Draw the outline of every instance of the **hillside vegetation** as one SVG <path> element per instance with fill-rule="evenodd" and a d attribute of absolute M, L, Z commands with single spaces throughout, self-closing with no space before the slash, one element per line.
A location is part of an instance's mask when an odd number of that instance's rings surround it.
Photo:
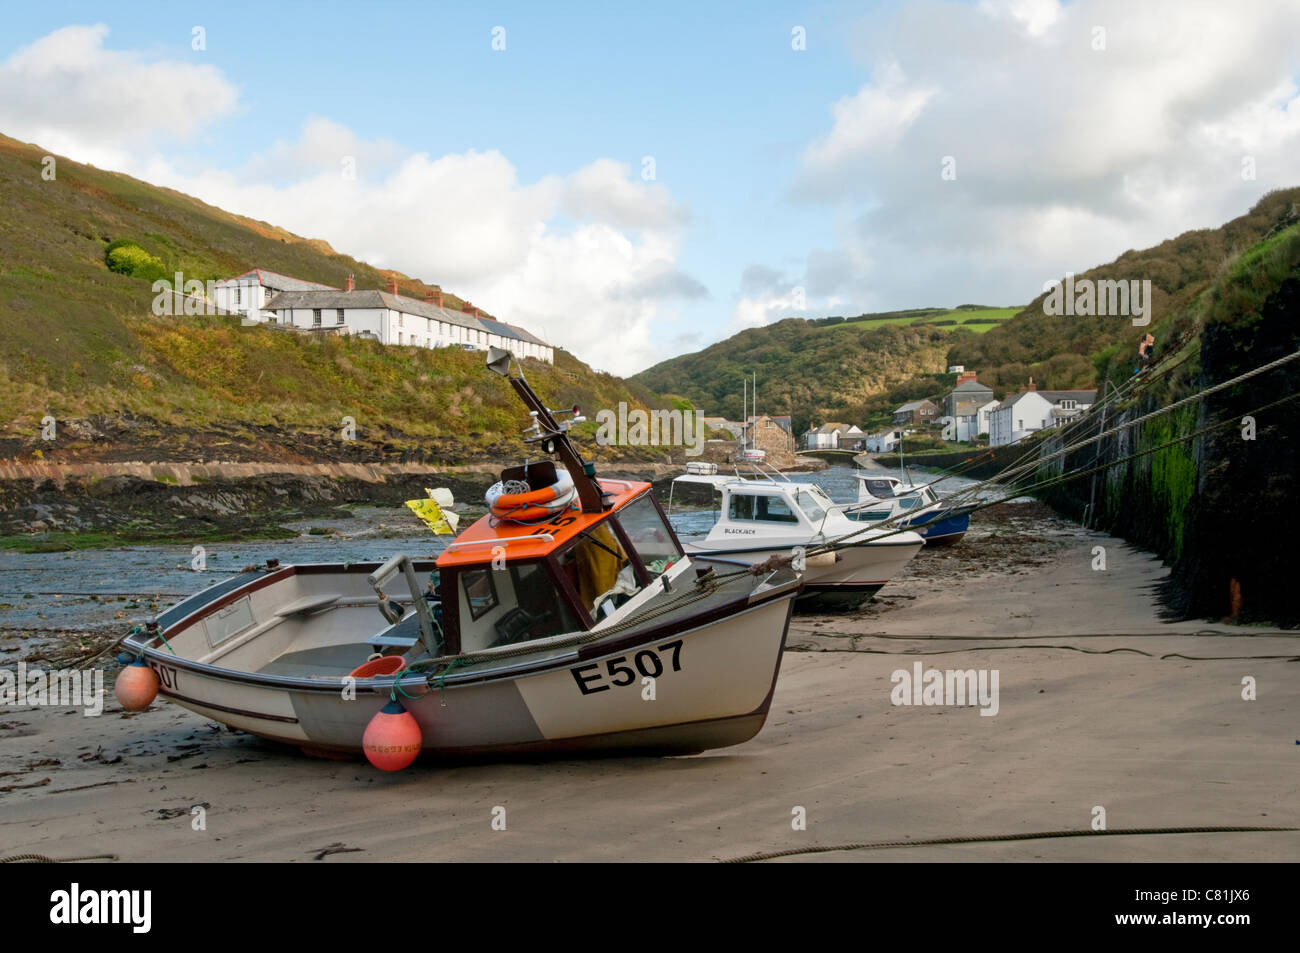
<path fill-rule="evenodd" d="M 1149 327 L 1134 327 L 1131 316 L 1047 315 L 1044 310 L 1046 292 L 1023 309 L 965 305 L 953 310 L 930 308 L 810 320 L 787 319 L 765 327 L 744 331 L 699 352 L 665 361 L 632 378 L 655 391 L 681 393 L 711 413 L 739 416 L 744 374 L 758 372 L 759 412 L 792 415 L 797 431 L 832 419 L 858 423 L 870 430 L 887 423 L 889 411 L 905 401 L 927 397 L 940 400 L 956 380 L 945 368 L 956 364 L 977 372 L 998 398 L 1023 389 L 1031 375 L 1043 389 L 1093 388 L 1107 378 L 1116 384 L 1133 372 L 1138 340 L 1149 330 L 1157 336 L 1157 355 L 1184 344 L 1195 329 L 1194 301 L 1232 268 L 1240 255 L 1300 218 L 1300 188 L 1266 194 L 1248 213 L 1216 229 L 1193 230 L 1147 250 L 1129 250 L 1112 262 L 1076 274 L 1075 280 L 1150 280 L 1153 318 Z"/>
<path fill-rule="evenodd" d="M 1300 188 L 1268 193 L 1247 213 L 1218 228 L 1189 231 L 1149 249 L 1127 251 L 1111 262 L 1076 274 L 1075 280 L 1151 280 L 1154 316 L 1150 327 L 1134 327 L 1130 316 L 1049 315 L 1044 312 L 1046 293 L 1033 300 L 1022 312 L 983 335 L 956 340 L 946 356 L 950 362 L 979 370 L 980 380 L 994 388 L 997 394 L 1019 390 L 1032 375 L 1041 387 L 1056 389 L 1096 386 L 1108 377 L 1117 382 L 1132 372 L 1139 338 L 1148 330 L 1162 329 L 1157 335 L 1157 351 L 1190 333 L 1191 304 L 1218 280 L 1230 273 L 1238 257 L 1270 235 L 1300 220 Z"/>
<path fill-rule="evenodd" d="M 670 359 L 634 376 L 631 380 L 658 392 L 681 393 L 709 414 L 739 418 L 746 374 L 757 372 L 759 413 L 792 416 L 796 433 L 831 419 L 859 421 L 883 417 L 894 401 L 920 398 L 952 382 L 956 376 L 944 374 L 946 357 L 954 336 L 974 336 L 959 325 L 937 325 L 920 317 L 901 316 L 879 320 L 850 320 L 817 323 L 793 318 L 741 332 L 696 353 Z"/>
<path fill-rule="evenodd" d="M 136 459 L 181 454 L 234 457 L 335 455 L 334 438 L 345 415 L 356 420 L 358 446 L 339 449 L 339 456 L 356 457 L 375 443 L 398 443 L 419 456 L 418 442 L 431 440 L 446 453 L 469 456 L 499 440 L 515 441 L 526 416 L 507 384 L 484 369 L 482 353 L 385 346 L 364 340 L 320 337 L 264 327 L 241 328 L 237 317 L 154 317 L 151 278 L 176 272 L 201 281 L 229 277 L 255 266 L 340 287 L 350 273 L 360 288 L 383 288 L 391 274 L 265 223 L 230 214 L 188 196 L 57 157 L 52 181 L 42 177 L 44 150 L 0 137 L 0 456 L 110 456 Z M 588 412 L 626 400 L 633 405 L 660 404 L 647 389 L 592 370 L 575 357 L 556 350 L 556 367 L 528 360 L 526 373 L 544 397 L 561 407 L 577 402 Z M 54 444 L 38 440 L 41 419 L 48 413 L 63 425 Z M 401 292 L 419 298 L 436 286 L 397 274 Z M 449 292 L 443 301 L 455 308 L 464 302 Z"/>

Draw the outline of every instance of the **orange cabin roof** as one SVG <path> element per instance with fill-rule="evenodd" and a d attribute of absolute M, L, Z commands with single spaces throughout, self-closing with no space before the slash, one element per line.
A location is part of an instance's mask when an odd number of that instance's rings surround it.
<path fill-rule="evenodd" d="M 602 490 L 613 496 L 613 507 L 598 514 L 585 513 L 578 509 L 568 509 L 545 521 L 538 523 L 517 523 L 488 516 L 482 517 L 460 534 L 437 559 L 437 567 L 442 568 L 484 564 L 491 561 L 493 549 L 498 545 L 504 547 L 506 560 L 536 559 L 547 555 L 571 540 L 580 532 L 589 529 L 651 489 L 651 483 L 596 478 Z M 540 537 L 546 533 L 554 537 L 550 542 Z M 520 537 L 539 536 L 536 542 Z"/>

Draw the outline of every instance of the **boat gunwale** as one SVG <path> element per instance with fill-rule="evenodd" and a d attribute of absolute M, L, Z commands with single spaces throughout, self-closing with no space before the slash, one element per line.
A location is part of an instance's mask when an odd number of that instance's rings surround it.
<path fill-rule="evenodd" d="M 510 679 L 536 671 L 562 668 L 574 661 L 581 661 L 638 644 L 659 641 L 667 634 L 688 633 L 731 615 L 741 615 L 779 598 L 798 598 L 804 585 L 802 577 L 797 577 L 758 593 L 739 594 L 708 611 L 689 618 L 689 625 L 667 623 L 653 624 L 624 633 L 608 632 L 609 637 L 573 646 L 571 651 L 541 659 L 527 659 L 515 665 L 496 666 L 484 671 L 454 671 L 443 675 L 431 670 L 413 685 L 436 675 L 439 685 L 455 685 Z M 189 614 L 164 631 L 153 633 L 146 631 L 128 634 L 120 644 L 139 652 L 149 661 L 219 680 L 309 692 L 337 694 L 346 675 L 326 678 L 265 674 L 220 667 L 167 653 L 158 643 L 164 644 L 167 636 L 234 601 L 282 576 L 304 568 L 318 573 L 331 568 L 347 566 L 347 571 L 357 570 L 365 564 L 349 563 L 313 563 L 284 566 L 227 593 Z M 358 691 L 382 694 L 390 693 L 399 682 L 394 675 L 355 680 Z M 739 602 L 744 606 L 735 611 Z"/>

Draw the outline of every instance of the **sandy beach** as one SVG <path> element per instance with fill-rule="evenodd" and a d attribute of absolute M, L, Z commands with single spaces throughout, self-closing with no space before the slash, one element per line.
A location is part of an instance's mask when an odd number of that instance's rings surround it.
<path fill-rule="evenodd" d="M 1104 808 L 1106 827 L 1300 826 L 1298 632 L 1160 619 L 1155 592 L 1163 571 L 1157 560 L 1114 539 L 1084 531 L 1031 502 L 989 510 L 958 547 L 923 553 L 863 611 L 839 616 L 795 616 L 768 724 L 752 742 L 696 756 L 443 765 L 426 761 L 391 776 L 364 763 L 313 760 L 222 728 L 169 703 L 125 714 L 109 696 L 101 717 L 86 718 L 77 709 L 11 708 L 0 711 L 0 856 L 34 852 L 58 858 L 111 852 L 122 860 L 219 861 L 712 861 L 765 852 L 867 842 L 1060 830 L 1090 831 L 1096 807 Z M 1300 832 L 1085 837 L 806 854 L 783 859 L 827 862 L 955 860 L 1300 861 Z M 893 705 L 891 675 L 920 661 L 925 668 L 997 670 L 1000 695 L 996 716 L 982 716 L 978 707 Z M 204 806 L 207 830 L 193 830 L 194 806 Z M 1255 679 L 1256 700 L 1242 700 L 1245 676 Z M 1105 547 L 1106 570 L 1093 570 L 1095 546 Z M 792 829 L 797 808 L 806 813 L 806 830 Z"/>

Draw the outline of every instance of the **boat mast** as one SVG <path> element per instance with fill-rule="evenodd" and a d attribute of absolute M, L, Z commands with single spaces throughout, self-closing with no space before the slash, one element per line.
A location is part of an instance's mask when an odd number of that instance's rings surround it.
<path fill-rule="evenodd" d="M 594 465 L 586 464 L 570 440 L 567 428 L 562 428 L 553 415 L 529 385 L 516 361 L 517 377 L 510 374 L 511 352 L 491 346 L 488 353 L 487 366 L 496 373 L 507 378 L 516 392 L 535 418 L 544 450 L 553 454 L 563 463 L 572 480 L 584 513 L 602 513 L 606 508 L 602 491 L 596 482 Z"/>

